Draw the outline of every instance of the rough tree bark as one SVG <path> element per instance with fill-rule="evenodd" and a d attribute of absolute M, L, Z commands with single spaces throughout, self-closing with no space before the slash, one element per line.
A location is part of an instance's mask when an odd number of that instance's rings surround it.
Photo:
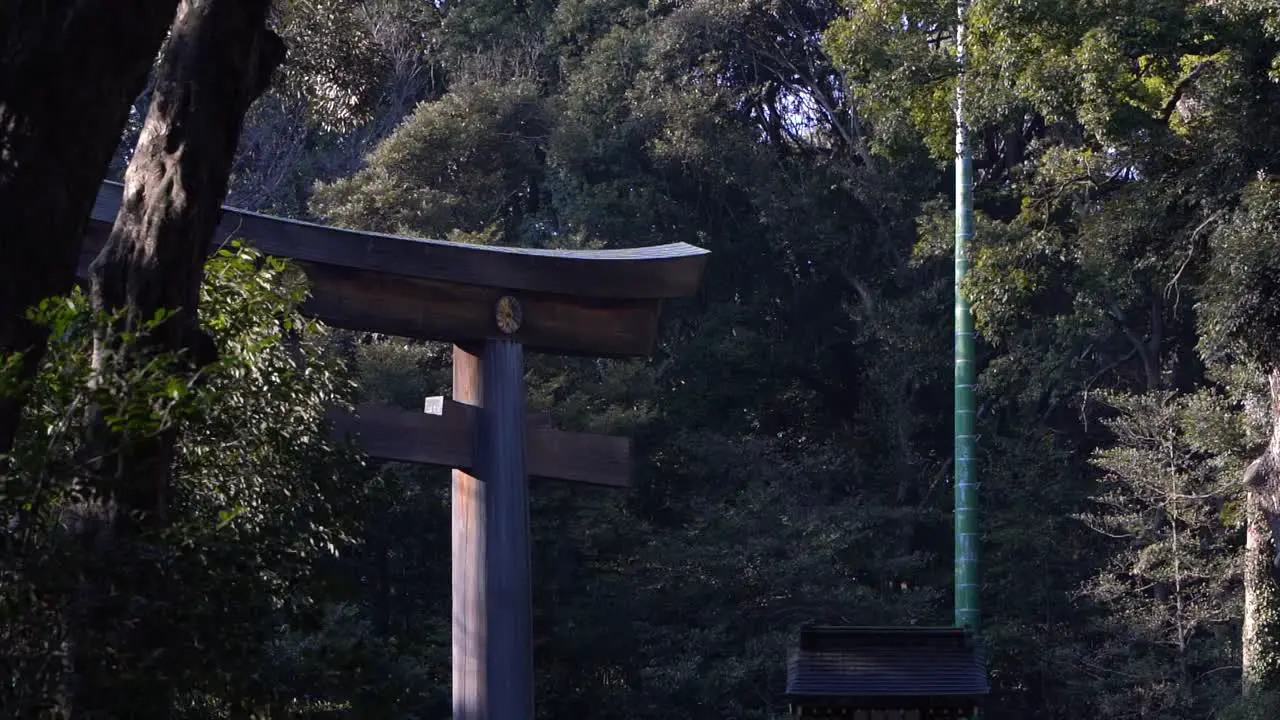
<path fill-rule="evenodd" d="M 99 337 L 95 345 L 95 373 L 114 373 L 154 352 L 187 352 L 194 368 L 210 362 L 215 354 L 211 340 L 198 329 L 197 306 L 207 249 L 218 221 L 234 155 L 247 110 L 268 85 L 285 52 L 283 41 L 266 27 L 270 0 L 182 0 L 162 57 L 147 118 L 126 174 L 124 199 L 106 245 L 91 267 L 91 295 L 95 309 L 124 312 L 121 329 L 133 330 L 162 310 L 174 311 L 169 320 L 124 353 L 104 352 L 111 337 Z M 97 456 L 92 484 L 107 516 L 83 532 L 108 536 L 97 544 L 99 561 L 88 560 L 70 624 L 71 645 L 68 695 L 72 718 L 164 718 L 170 715 L 172 687 L 165 673 L 182 651 L 182 624 L 176 621 L 168 579 L 155 562 L 130 562 L 151 556 L 152 530 L 165 527 L 176 430 L 140 436 L 109 433 L 102 422 L 93 422 L 92 446 Z"/>
<path fill-rule="evenodd" d="M 149 350 L 188 352 L 197 366 L 211 361 L 212 345 L 199 330 L 196 312 L 207 248 L 219 219 L 238 140 L 249 105 L 268 87 L 273 70 L 284 60 L 284 43 L 265 26 L 270 0 L 182 0 L 162 61 L 150 108 L 133 157 L 126 172 L 123 202 L 107 243 L 91 267 L 91 295 L 95 309 L 125 312 L 125 329 L 133 329 L 163 309 L 176 313 L 149 337 Z M 103 478 L 113 497 L 127 509 L 145 512 L 163 522 L 171 438 L 150 438 L 116 447 L 107 464 L 111 478 Z M 106 372 L 100 351 L 95 358 L 95 371 Z"/>
<path fill-rule="evenodd" d="M 99 184 L 125 125 L 132 102 L 141 90 L 172 19 L 179 0 L 6 0 L 0 3 L 0 258 L 0 354 L 24 353 L 22 380 L 30 378 L 45 350 L 45 334 L 25 319 L 26 310 L 43 299 L 67 292 L 73 286 L 78 254 Z M 10 451 L 25 400 L 23 392 L 0 398 L 0 454 Z"/>
<path fill-rule="evenodd" d="M 1242 632 L 1242 667 L 1243 689 L 1246 695 L 1280 690 L 1280 564 L 1280 543 L 1275 542 L 1280 536 L 1280 368 L 1273 368 L 1269 374 L 1272 409 L 1272 435 L 1267 450 L 1251 464 L 1245 474 L 1247 535 L 1244 572 L 1245 594 L 1244 618 Z"/>
<path fill-rule="evenodd" d="M 1254 460 L 1245 473 L 1244 482 L 1246 489 L 1253 495 L 1274 538 L 1280 538 L 1280 367 L 1271 369 L 1269 374 L 1272 414 L 1272 435 L 1268 446 L 1261 456 Z M 1273 565 L 1280 569 L 1280 553 L 1274 557 Z"/>
<path fill-rule="evenodd" d="M 1244 696 L 1252 696 L 1262 692 L 1280 690 L 1280 586 L 1275 582 L 1272 558 L 1275 551 L 1259 499 L 1255 493 L 1248 491 L 1246 501 L 1246 542 L 1244 568 L 1244 604 L 1242 632 L 1242 688 Z"/>

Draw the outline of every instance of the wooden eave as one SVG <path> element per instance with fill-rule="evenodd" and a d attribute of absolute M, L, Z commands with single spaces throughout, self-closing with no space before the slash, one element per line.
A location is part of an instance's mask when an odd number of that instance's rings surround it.
<path fill-rule="evenodd" d="M 922 710 L 930 708 L 964 710 L 983 707 L 987 697 L 982 695 L 931 695 L 911 694 L 869 695 L 786 695 L 787 702 L 794 707 L 822 708 L 893 709 L 917 709 Z"/>
<path fill-rule="evenodd" d="M 312 295 L 303 311 L 332 326 L 426 340 L 469 342 L 499 335 L 492 309 L 499 298 L 509 294 L 521 301 L 523 325 L 511 336 L 531 351 L 611 357 L 647 356 L 656 337 L 661 300 L 695 294 L 709 252 L 684 243 L 632 249 L 577 251 L 490 247 L 363 232 L 279 218 L 225 206 L 210 249 L 211 253 L 240 237 L 265 254 L 292 260 L 308 275 Z M 78 268 L 82 278 L 105 241 L 123 198 L 123 185 L 105 181 L 96 200 Z"/>
<path fill-rule="evenodd" d="M 990 691 L 985 656 L 968 629 L 951 627 L 878 627 L 810 626 L 801 629 L 799 645 L 788 660 L 786 696 L 795 706 L 923 707 L 956 707 L 980 704 Z"/>

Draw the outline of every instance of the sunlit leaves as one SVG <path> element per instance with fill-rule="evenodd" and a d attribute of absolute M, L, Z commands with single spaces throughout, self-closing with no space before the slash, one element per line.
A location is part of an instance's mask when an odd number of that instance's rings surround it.
<path fill-rule="evenodd" d="M 425 103 L 370 155 L 368 167 L 354 176 L 317 187 L 312 208 L 335 223 L 375 230 L 441 238 L 453 231 L 482 232 L 497 222 L 500 234 L 510 241 L 519 235 L 521 210 L 530 200 L 539 171 L 538 154 L 547 140 L 549 112 L 532 83 L 486 81 L 455 90 L 441 100 Z"/>
<path fill-rule="evenodd" d="M 1110 563 L 1081 589 L 1084 596 L 1109 609 L 1108 628 L 1119 636 L 1098 645 L 1091 660 L 1127 678 L 1119 684 L 1104 680 L 1106 717 L 1141 718 L 1151 711 L 1200 716 L 1233 694 L 1232 684 L 1208 671 L 1230 661 L 1236 648 L 1231 639 L 1239 609 L 1238 528 L 1225 526 L 1220 520 L 1220 507 L 1237 492 L 1238 475 L 1211 462 L 1215 450 L 1227 458 L 1240 451 L 1241 428 L 1224 397 L 1211 391 L 1187 395 L 1159 391 L 1138 395 L 1104 394 L 1104 400 L 1118 413 L 1105 423 L 1115 439 L 1111 446 L 1094 454 L 1094 461 L 1104 473 L 1091 512 L 1082 518 L 1089 526 L 1113 540 L 1115 552 Z"/>
<path fill-rule="evenodd" d="M 1260 180 L 1251 185 L 1245 193 L 1241 206 L 1213 235 L 1211 272 L 1200 314 L 1204 336 L 1202 342 L 1209 353 L 1232 352 L 1270 367 L 1280 363 L 1280 181 Z"/>
<path fill-rule="evenodd" d="M 289 54 L 280 76 L 278 89 L 286 95 L 302 101 L 312 120 L 322 128 L 337 131 L 349 130 L 368 120 L 370 111 L 387 64 L 366 23 L 365 2 L 342 0 L 286 0 L 279 3 L 276 26 L 289 48 Z"/>
<path fill-rule="evenodd" d="M 873 124 L 872 143 L 881 150 L 889 150 L 902 136 L 922 133 L 937 156 L 944 156 L 951 144 L 948 130 L 953 115 L 951 101 L 957 68 L 954 51 L 955 4 L 937 0 L 906 0 L 902 2 L 874 2 L 870 0 L 856 0 L 848 3 L 848 15 L 833 22 L 825 33 L 825 44 L 846 75 L 849 91 L 857 97 L 859 106 Z"/>

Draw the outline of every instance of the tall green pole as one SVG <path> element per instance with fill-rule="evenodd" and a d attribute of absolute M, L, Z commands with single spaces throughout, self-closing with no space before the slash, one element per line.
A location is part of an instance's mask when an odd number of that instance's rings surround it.
<path fill-rule="evenodd" d="M 956 33 L 956 49 L 959 68 L 955 102 L 955 218 L 956 222 L 955 253 L 954 419 L 954 469 L 955 599 L 954 616 L 956 625 L 969 628 L 976 633 L 979 628 L 978 544 L 978 486 L 975 469 L 975 418 L 974 326 L 970 305 L 961 292 L 963 279 L 969 268 L 969 246 L 973 234 L 972 183 L 972 165 L 968 139 L 968 127 L 964 114 L 966 18 L 969 0 L 957 0 L 958 19 Z"/>

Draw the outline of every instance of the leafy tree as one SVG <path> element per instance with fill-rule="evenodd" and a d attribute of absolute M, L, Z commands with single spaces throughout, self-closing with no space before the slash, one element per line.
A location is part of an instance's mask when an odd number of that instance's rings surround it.
<path fill-rule="evenodd" d="M 352 177 L 321 188 L 312 199 L 315 211 L 339 225 L 357 223 L 370 230 L 422 236 L 483 237 L 487 232 L 509 243 L 518 238 L 530 210 L 535 210 L 541 194 L 538 184 L 549 122 L 548 111 L 531 82 L 491 80 L 457 88 L 438 101 L 425 103 L 371 154 L 368 166 Z"/>
<path fill-rule="evenodd" d="M 23 661 L 6 687 L 6 708 L 54 708 L 67 677 L 60 645 L 73 629 L 65 620 L 91 622 L 100 683 L 120 689 L 105 710 L 114 714 L 169 711 L 195 701 L 232 713 L 293 702 L 289 684 L 270 681 L 298 668 L 275 644 L 288 642 L 287 628 L 319 627 L 330 597 L 325 576 L 334 556 L 348 547 L 359 528 L 365 494 L 360 466 L 349 450 L 329 442 L 324 413 L 352 398 L 353 386 L 333 348 L 330 333 L 297 312 L 306 292 L 297 274 L 282 263 L 243 250 L 222 252 L 210 265 L 203 293 L 204 327 L 218 343 L 219 360 L 203 370 L 200 382 L 190 382 L 179 355 L 156 355 L 152 363 L 120 365 L 120 373 L 94 383 L 89 351 L 95 332 L 114 326 L 111 318 L 92 313 L 84 296 L 48 303 L 38 316 L 56 339 L 32 393 L 31 416 L 13 457 L 15 469 L 3 488 L 4 517 L 11 519 L 6 538 L 4 602 L 8 616 L 22 621 L 5 624 L 6 644 Z M 168 527 L 151 532 L 116 536 L 110 545 L 86 529 L 106 531 L 116 515 L 82 483 L 84 414 L 78 409 L 96 403 L 118 433 L 148 435 L 174 428 L 178 438 Z M 145 658 L 132 658 L 126 621 L 140 614 L 149 617 L 169 638 Z M 94 593 L 94 587 L 165 588 L 167 593 Z M 153 322 L 110 346 L 124 348 Z M 383 676 L 389 683 L 413 677 L 409 674 Z M 103 585 L 85 585 L 83 577 L 98 577 Z M 370 659 L 393 650 L 370 648 Z"/>
<path fill-rule="evenodd" d="M 1093 510 L 1085 519 L 1089 526 L 1113 540 L 1117 550 L 1110 564 L 1082 588 L 1086 598 L 1107 608 L 1107 618 L 1096 630 L 1108 635 L 1084 661 L 1097 671 L 1105 693 L 1100 709 L 1109 717 L 1145 717 L 1155 715 L 1205 716 L 1228 702 L 1238 691 L 1233 677 L 1222 669 L 1232 667 L 1237 647 L 1233 621 L 1239 614 L 1239 537 L 1220 520 L 1235 488 L 1236 469 L 1215 460 L 1230 459 L 1245 435 L 1225 397 L 1212 391 L 1180 396 L 1165 392 L 1105 396 L 1105 400 L 1118 414 L 1105 423 L 1116 438 L 1114 445 L 1096 453 L 1095 461 L 1104 472 Z"/>

